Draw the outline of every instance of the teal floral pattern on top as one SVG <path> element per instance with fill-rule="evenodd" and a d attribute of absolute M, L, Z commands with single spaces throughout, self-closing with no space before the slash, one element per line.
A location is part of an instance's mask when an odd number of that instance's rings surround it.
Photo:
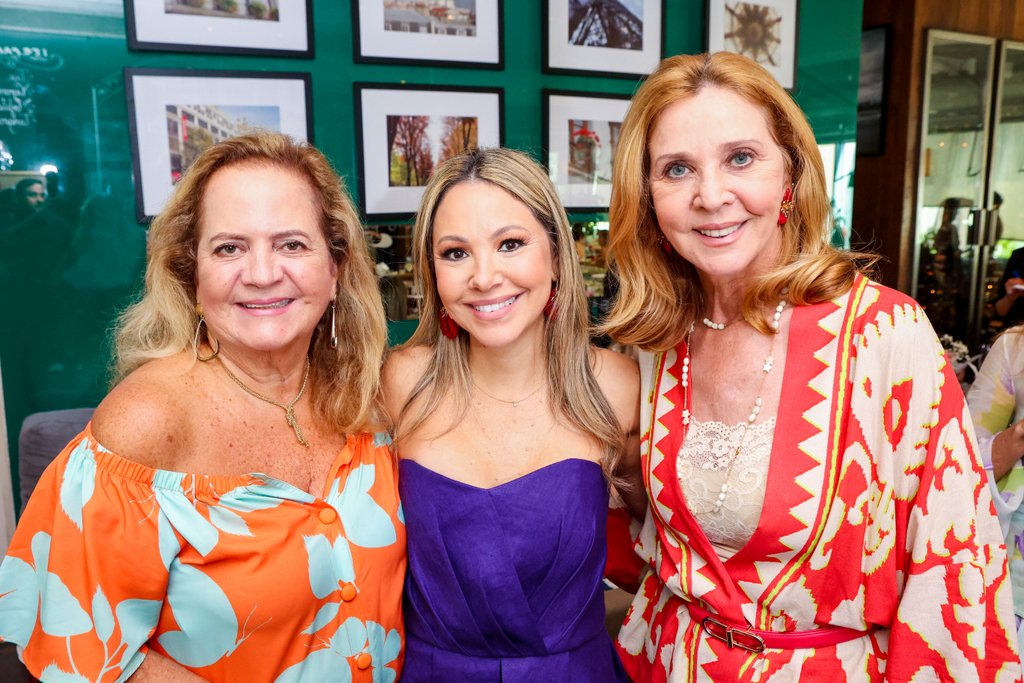
<path fill-rule="evenodd" d="M 332 466 L 330 482 L 322 498 L 260 473 L 234 477 L 212 477 L 150 469 L 111 453 L 95 441 L 88 427 L 48 468 L 24 513 L 0 570 L 0 640 L 21 645 L 26 666 L 45 681 L 124 681 L 135 672 L 151 648 L 210 681 L 368 681 L 392 683 L 400 674 L 402 654 L 401 596 L 405 566 L 405 529 L 399 516 L 395 464 L 381 436 L 353 435 Z"/>

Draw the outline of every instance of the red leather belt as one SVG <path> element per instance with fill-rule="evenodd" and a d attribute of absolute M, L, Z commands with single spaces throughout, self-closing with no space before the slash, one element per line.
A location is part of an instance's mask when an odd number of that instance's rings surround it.
<path fill-rule="evenodd" d="M 824 626 L 808 631 L 780 632 L 757 629 L 744 625 L 737 625 L 707 611 L 692 602 L 685 602 L 692 619 L 710 636 L 727 643 L 730 648 L 737 647 L 757 654 L 767 649 L 794 649 L 826 647 L 858 638 L 867 635 L 870 631 L 863 631 L 837 626 Z"/>

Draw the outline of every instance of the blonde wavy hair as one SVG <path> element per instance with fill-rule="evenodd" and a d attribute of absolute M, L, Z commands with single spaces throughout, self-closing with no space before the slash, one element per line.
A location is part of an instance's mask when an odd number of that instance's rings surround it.
<path fill-rule="evenodd" d="M 757 278 L 746 291 L 742 307 L 743 319 L 763 333 L 771 332 L 766 312 L 774 307 L 788 287 L 787 300 L 796 305 L 824 302 L 849 290 L 857 273 L 871 267 L 877 258 L 867 254 L 841 251 L 830 245 L 832 218 L 821 157 L 812 131 L 802 111 L 765 68 L 747 58 L 727 51 L 713 54 L 683 55 L 666 58 L 636 92 L 622 127 L 613 163 L 613 189 L 610 207 L 609 252 L 617 265 L 620 284 L 618 296 L 600 330 L 620 342 L 653 351 L 664 350 L 675 345 L 694 321 L 706 314 L 703 291 L 694 267 L 675 253 L 665 253 L 659 243 L 662 237 L 650 194 L 649 140 L 663 110 L 675 103 L 693 96 L 709 86 L 731 90 L 764 112 L 774 139 L 784 153 L 786 168 L 794 184 L 794 209 L 782 231 L 782 243 L 777 261 L 771 271 Z"/>
<path fill-rule="evenodd" d="M 290 171 L 307 180 L 319 211 L 321 229 L 337 266 L 336 319 L 340 331 L 338 347 L 332 350 L 329 339 L 330 307 L 326 309 L 315 330 L 310 349 L 310 389 L 314 410 L 319 417 L 341 431 L 363 431 L 381 424 L 380 370 L 387 341 L 386 321 L 370 256 L 364 240 L 361 223 L 339 177 L 321 151 L 278 133 L 262 132 L 221 141 L 202 152 L 181 178 L 164 210 L 154 219 L 148 231 L 145 288 L 142 297 L 120 315 L 116 328 L 115 382 L 148 361 L 176 354 L 191 347 L 198 323 L 196 312 L 196 256 L 205 192 L 211 178 L 219 169 L 244 164 L 267 165 Z"/>
<path fill-rule="evenodd" d="M 438 207 L 451 187 L 467 182 L 488 183 L 506 191 L 529 209 L 548 235 L 557 274 L 557 289 L 554 302 L 555 315 L 545 320 L 547 392 L 552 410 L 604 446 L 603 470 L 613 480 L 624 445 L 617 417 L 605 397 L 592 371 L 593 351 L 589 341 L 589 309 L 568 219 L 555 189 L 544 169 L 523 152 L 501 148 L 474 150 L 455 157 L 436 168 L 425 189 L 414 227 L 413 254 L 417 281 L 424 295 L 418 327 L 404 347 L 423 346 L 433 351 L 425 373 L 420 377 L 397 418 L 396 441 L 420 428 L 438 403 L 453 396 L 457 402 L 455 425 L 468 408 L 472 385 L 469 364 L 469 337 L 461 328 L 455 340 L 447 338 L 440 332 L 439 315 L 442 305 L 437 289 L 432 246 L 434 219 Z"/>

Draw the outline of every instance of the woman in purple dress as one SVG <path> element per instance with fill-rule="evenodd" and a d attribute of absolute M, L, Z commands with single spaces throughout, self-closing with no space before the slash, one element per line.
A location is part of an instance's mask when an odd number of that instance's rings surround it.
<path fill-rule="evenodd" d="M 582 277 L 566 215 L 544 170 L 522 152 L 490 148 L 461 155 L 438 166 L 426 189 L 414 231 L 414 262 L 424 296 L 420 323 L 412 339 L 389 358 L 384 371 L 385 399 L 396 424 L 395 446 L 400 459 L 400 490 L 407 527 L 409 563 L 405 595 L 407 643 L 403 681 L 606 682 L 627 680 L 605 629 L 602 579 L 606 555 L 605 535 L 610 481 L 621 484 L 623 496 L 638 515 L 646 504 L 638 477 L 638 371 L 632 360 L 588 344 L 588 312 Z"/>

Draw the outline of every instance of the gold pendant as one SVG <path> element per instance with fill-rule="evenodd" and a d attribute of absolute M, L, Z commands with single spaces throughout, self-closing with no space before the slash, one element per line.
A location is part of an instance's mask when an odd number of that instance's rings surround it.
<path fill-rule="evenodd" d="M 293 408 L 288 408 L 286 411 L 286 420 L 291 427 L 299 443 L 305 447 L 310 445 L 303 435 L 298 423 Z"/>

